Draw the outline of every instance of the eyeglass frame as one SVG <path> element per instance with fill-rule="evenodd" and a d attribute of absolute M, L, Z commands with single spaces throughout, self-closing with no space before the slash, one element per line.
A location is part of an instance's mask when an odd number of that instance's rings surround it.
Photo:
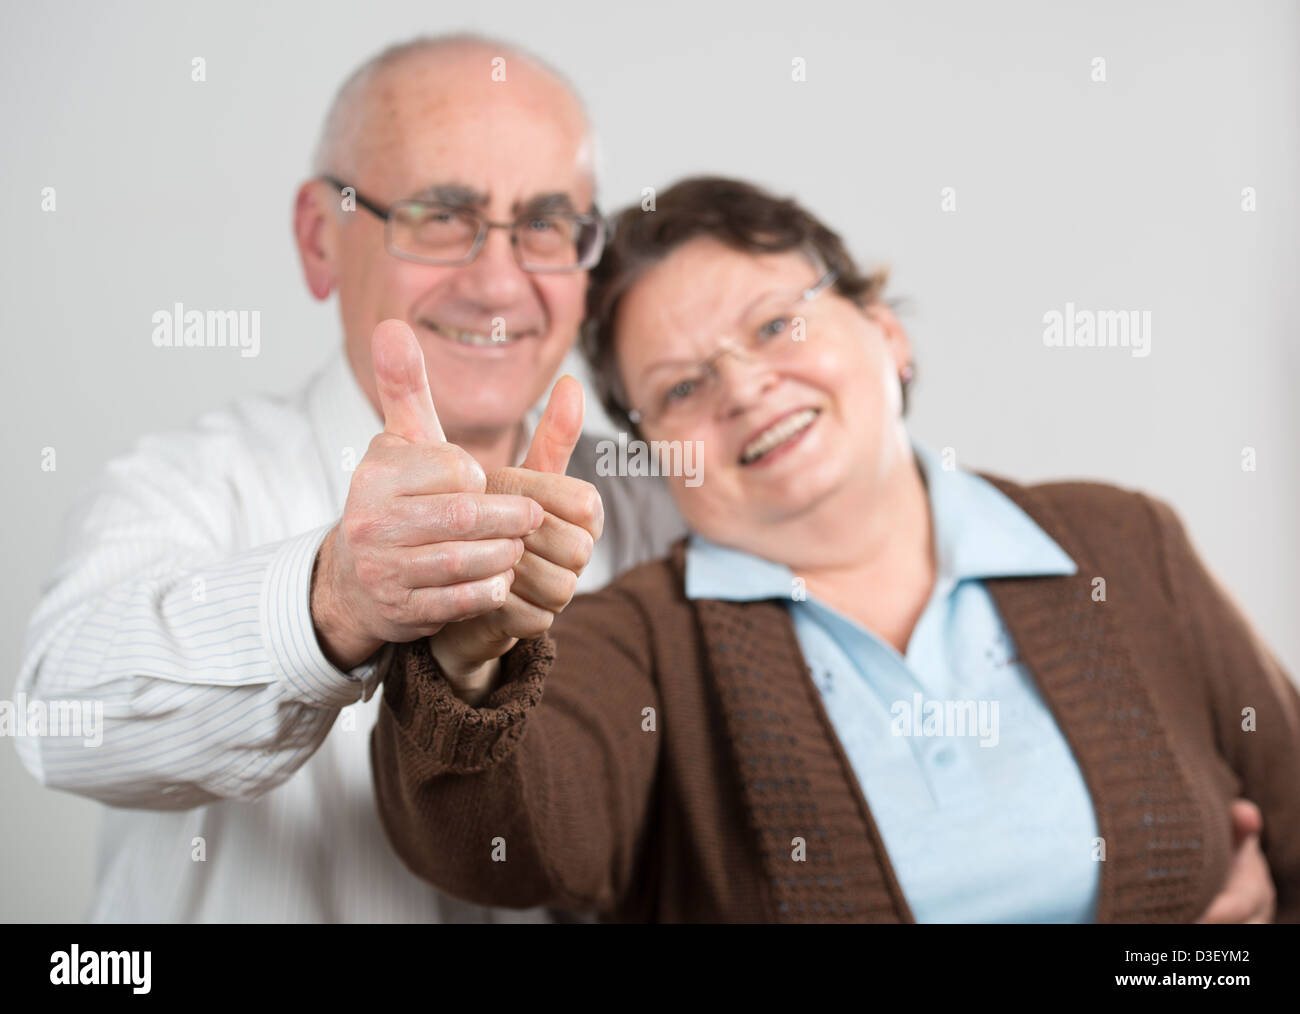
<path fill-rule="evenodd" d="M 841 277 L 838 268 L 830 267 L 810 286 L 802 290 L 795 305 L 801 307 L 812 301 L 832 286 Z M 698 370 L 714 374 L 716 379 L 721 379 L 717 375 L 716 363 L 727 353 L 735 354 L 737 350 L 735 341 L 724 341 L 712 354 L 695 364 Z M 638 426 L 645 420 L 644 413 L 634 408 L 620 406 L 629 422 Z"/>
<path fill-rule="evenodd" d="M 504 228 L 510 230 L 511 246 L 516 262 L 522 270 L 532 273 L 568 273 L 590 270 L 598 262 L 603 251 L 607 233 L 605 219 L 594 205 L 591 214 L 575 212 L 565 214 L 578 222 L 580 226 L 596 225 L 597 239 L 589 256 L 572 266 L 554 267 L 537 267 L 526 265 L 521 259 L 513 230 L 525 220 L 526 215 L 509 222 L 492 221 L 473 209 L 457 209 L 473 216 L 479 223 L 478 232 L 469 251 L 464 257 L 452 260 L 421 257 L 395 249 L 392 237 L 393 210 L 402 204 L 437 204 L 441 202 L 409 198 L 396 201 L 387 207 L 365 196 L 355 187 L 327 174 L 316 178 L 342 192 L 351 190 L 356 203 L 385 222 L 385 248 L 390 254 L 406 261 L 434 266 L 462 266 L 472 263 L 482 250 L 491 228 Z"/>

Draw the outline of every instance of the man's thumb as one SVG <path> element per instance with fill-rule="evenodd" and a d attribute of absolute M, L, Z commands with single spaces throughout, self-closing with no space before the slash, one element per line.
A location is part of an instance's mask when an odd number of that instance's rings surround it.
<path fill-rule="evenodd" d="M 553 389 L 546 408 L 536 429 L 527 455 L 521 467 L 537 471 L 563 475 L 582 431 L 583 415 L 583 391 L 581 385 L 574 377 L 566 374 L 559 379 Z"/>
<path fill-rule="evenodd" d="M 445 438 L 430 392 L 422 352 L 411 328 L 403 320 L 389 319 L 378 324 L 372 336 L 372 355 L 375 379 L 386 431 L 402 437 L 412 442 L 443 442 Z"/>

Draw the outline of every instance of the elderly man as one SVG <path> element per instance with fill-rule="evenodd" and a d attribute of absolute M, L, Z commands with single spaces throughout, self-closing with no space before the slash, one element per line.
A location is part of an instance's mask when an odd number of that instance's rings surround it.
<path fill-rule="evenodd" d="M 337 294 L 345 345 L 296 398 L 254 399 L 203 417 L 191 430 L 148 438 L 112 465 L 74 522 L 71 548 L 33 617 L 19 687 L 30 699 L 98 701 L 104 706 L 103 745 L 89 750 L 78 740 L 22 740 L 23 761 L 42 782 L 107 802 L 93 919 L 115 921 L 489 921 L 495 914 L 441 896 L 406 871 L 385 842 L 373 805 L 367 747 L 385 655 L 380 646 L 432 633 L 442 624 L 496 608 L 512 573 L 571 592 L 561 570 L 583 570 L 579 588 L 600 586 L 619 570 L 662 552 L 680 530 L 676 512 L 656 481 L 598 478 L 588 438 L 580 439 L 568 479 L 526 489 L 519 476 L 485 491 L 485 473 L 520 463 L 561 472 L 581 422 L 580 388 L 562 383 L 537 434 L 530 415 L 577 336 L 589 267 L 599 255 L 603 227 L 594 214 L 593 137 L 583 109 L 566 85 L 527 54 L 488 40 L 455 36 L 397 46 L 367 63 L 341 88 L 325 124 L 312 179 L 297 191 L 294 227 L 306 282 L 317 299 Z M 496 917 L 543 919 L 539 912 Z"/>
<path fill-rule="evenodd" d="M 191 429 L 146 439 L 110 467 L 75 519 L 67 554 L 33 617 L 18 689 L 32 699 L 100 702 L 106 728 L 98 750 L 56 738 L 18 740 L 23 762 L 43 783 L 107 802 L 94 919 L 112 921 L 438 921 L 545 920 L 545 912 L 497 913 L 442 896 L 404 869 L 385 842 L 373 804 L 367 747 L 387 655 L 384 643 L 428 636 L 494 639 L 541 627 L 574 589 L 595 588 L 625 567 L 661 553 L 682 530 L 674 508 L 655 481 L 599 478 L 592 446 L 577 433 L 582 411 L 576 385 L 562 380 L 535 431 L 529 409 L 541 399 L 577 334 L 589 267 L 599 255 L 591 130 L 579 102 L 555 74 L 513 47 L 480 38 L 446 37 L 394 47 L 364 65 L 339 91 L 323 132 L 313 176 L 296 195 L 295 232 L 307 285 L 319 300 L 337 293 L 345 346 L 296 398 L 250 400 L 203 417 Z M 1257 845 L 1257 810 L 1240 803 L 1241 844 L 1230 882 L 1207 916 L 1221 922 L 1267 917 L 1271 887 Z"/>

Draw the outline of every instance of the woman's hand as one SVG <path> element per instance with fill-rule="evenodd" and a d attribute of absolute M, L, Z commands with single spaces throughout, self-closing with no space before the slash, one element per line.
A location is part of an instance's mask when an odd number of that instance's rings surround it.
<path fill-rule="evenodd" d="M 467 621 L 447 625 L 430 639 L 430 648 L 457 696 L 470 705 L 478 705 L 493 689 L 499 667 L 497 660 L 520 639 L 540 636 L 548 630 L 555 616 L 569 604 L 603 528 L 603 507 L 598 492 L 590 483 L 563 475 L 581 432 L 583 413 L 582 390 L 575 378 L 564 376 L 556 384 L 522 467 L 497 469 L 487 474 L 486 493 L 530 497 L 546 511 L 542 525 L 523 540 L 525 549 L 513 568 L 513 581 L 500 608 Z"/>
<path fill-rule="evenodd" d="M 1232 803 L 1230 810 L 1234 834 L 1234 854 L 1226 884 L 1197 922 L 1210 924 L 1231 923 L 1271 923 L 1276 910 L 1276 894 L 1267 862 L 1260 847 L 1260 833 L 1262 829 L 1262 816 L 1258 807 L 1248 800 L 1238 799 Z"/>

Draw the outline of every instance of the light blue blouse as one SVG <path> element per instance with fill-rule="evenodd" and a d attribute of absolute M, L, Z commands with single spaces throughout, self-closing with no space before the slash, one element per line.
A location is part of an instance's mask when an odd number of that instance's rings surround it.
<path fill-rule="evenodd" d="M 936 586 L 911 636 L 905 656 L 860 625 L 802 591 L 790 568 L 692 535 L 685 554 L 687 597 L 745 601 L 776 598 L 786 600 L 800 645 L 837 734 L 853 766 L 910 907 L 919 922 L 1093 922 L 1101 873 L 1093 851 L 1098 830 L 1088 790 L 1069 748 L 1014 647 L 983 578 L 1073 574 L 1077 568 L 1068 555 L 1020 509 L 988 482 L 966 471 L 944 469 L 934 453 L 913 444 L 929 494 L 937 561 Z"/>

